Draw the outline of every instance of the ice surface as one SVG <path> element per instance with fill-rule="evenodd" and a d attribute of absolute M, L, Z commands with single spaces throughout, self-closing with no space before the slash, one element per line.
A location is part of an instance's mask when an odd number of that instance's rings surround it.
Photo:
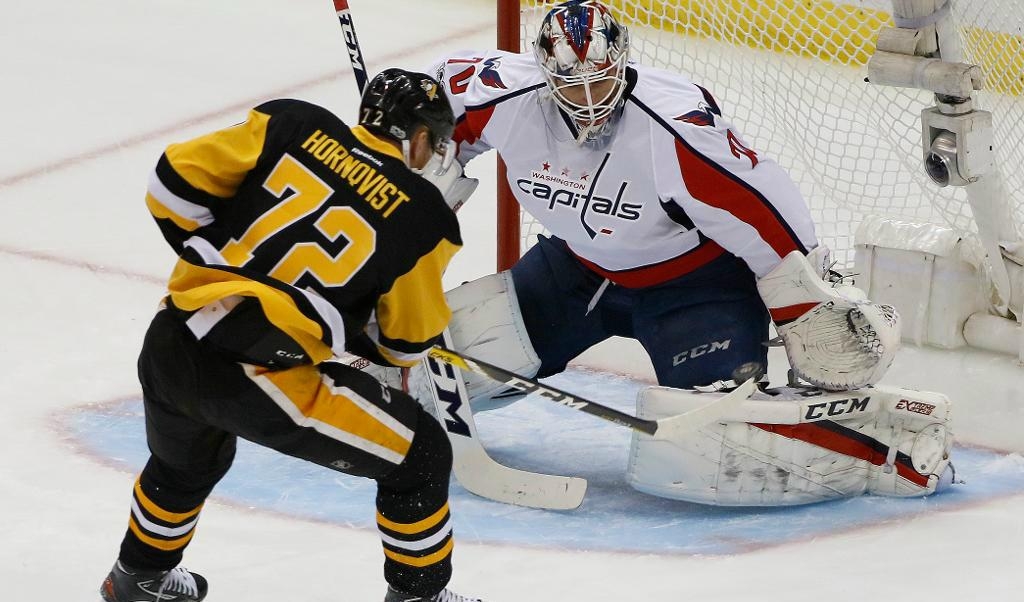
<path fill-rule="evenodd" d="M 357 96 L 332 7 L 326 0 L 175 1 L 81 0 L 71 3 L 7 2 L 1 34 L 3 143 L 0 153 L 0 316 L 0 425 L 0 572 L 5 600 L 92 600 L 126 527 L 131 486 L 144 456 L 134 359 L 173 260 L 142 204 L 146 176 L 166 144 L 242 120 L 248 107 L 277 96 L 301 97 L 353 117 Z M 452 488 L 457 534 L 453 588 L 497 602 L 677 600 L 860 602 L 866 599 L 941 601 L 1021 599 L 1019 571 L 1023 538 L 1024 372 L 1008 357 L 911 349 L 901 355 L 887 383 L 947 392 L 955 401 L 960 464 L 967 486 L 928 500 L 852 500 L 802 509 L 747 511 L 700 508 L 636 493 L 622 483 L 628 431 L 538 400 L 528 400 L 479 421 L 493 455 L 511 465 L 583 475 L 593 483 L 580 512 L 539 512 L 495 504 Z M 382 598 L 381 554 L 366 484 L 246 446 L 235 469 L 206 508 L 185 562 L 211 579 L 210 602 L 373 601 Z M 494 6 L 481 0 L 351 0 L 353 17 L 372 72 L 389 65 L 420 69 L 443 51 L 493 45 Z M 494 207 L 483 194 L 460 211 L 467 246 L 447 275 L 449 287 L 492 270 Z M 552 381 L 558 386 L 630 407 L 637 382 L 578 370 Z M 469 174 L 482 179 L 481 192 L 494 189 L 491 164 L 477 160 Z"/>

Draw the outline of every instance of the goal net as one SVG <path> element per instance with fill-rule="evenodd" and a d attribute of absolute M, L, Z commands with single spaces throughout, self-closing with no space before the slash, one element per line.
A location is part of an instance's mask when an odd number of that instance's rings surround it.
<path fill-rule="evenodd" d="M 920 111 L 935 104 L 932 92 L 867 84 L 867 68 L 880 28 L 895 24 L 889 0 L 605 0 L 618 19 L 630 29 L 633 61 L 681 72 L 710 91 L 753 149 L 772 157 L 789 170 L 811 208 L 821 241 L 832 248 L 842 267 L 853 264 L 853 235 L 859 222 L 872 215 L 943 225 L 967 237 L 977 236 L 978 229 L 963 187 L 937 187 L 922 168 Z M 1019 0 L 953 0 L 951 10 L 963 51 L 962 61 L 982 66 L 986 78 L 984 90 L 975 94 L 975 107 L 993 112 L 995 160 L 1006 190 L 1003 236 L 1014 241 L 1024 239 L 1024 144 L 1024 80 L 1024 3 Z M 554 2 L 520 0 L 520 50 L 529 52 L 539 21 Z M 542 228 L 527 215 L 521 215 L 518 253 L 531 245 Z"/>

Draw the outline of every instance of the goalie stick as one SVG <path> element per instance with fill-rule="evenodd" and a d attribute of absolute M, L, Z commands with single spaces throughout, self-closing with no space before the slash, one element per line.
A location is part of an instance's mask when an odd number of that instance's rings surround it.
<path fill-rule="evenodd" d="M 584 479 L 525 471 L 502 465 L 489 456 L 479 440 L 464 383 L 457 369 L 442 370 L 438 363 L 425 358 L 422 363 L 431 382 L 431 395 L 439 421 L 444 426 L 453 450 L 453 473 L 464 488 L 478 496 L 515 505 L 551 509 L 575 509 L 582 503 L 587 484 Z M 354 27 L 347 0 L 333 0 L 338 21 L 344 35 L 346 47 L 360 93 L 364 92 L 368 79 L 368 74 Z M 447 328 L 443 333 L 448 336 Z"/>
<path fill-rule="evenodd" d="M 499 367 L 448 349 L 434 347 L 429 351 L 429 356 L 458 368 L 480 374 L 530 393 L 535 392 L 554 402 L 643 433 L 657 439 L 672 441 L 722 418 L 749 397 L 755 391 L 759 368 L 746 364 L 737 369 L 737 374 L 743 381 L 736 389 L 704 406 L 678 415 L 655 420 L 641 418 L 544 384 L 535 379 L 525 377 Z"/>

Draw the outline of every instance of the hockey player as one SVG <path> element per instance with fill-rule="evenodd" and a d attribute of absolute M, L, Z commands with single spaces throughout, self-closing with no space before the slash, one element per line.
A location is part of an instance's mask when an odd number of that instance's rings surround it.
<path fill-rule="evenodd" d="M 134 486 L 129 523 L 117 560 L 100 589 L 106 602 L 197 602 L 207 595 L 206 579 L 177 566 L 193 534 L 204 500 L 233 463 L 237 436 L 334 470 L 377 480 L 377 522 L 383 544 L 387 602 L 470 600 L 448 591 L 453 543 L 448 498 L 451 450 L 443 431 L 406 393 L 384 387 L 363 372 L 330 360 L 347 349 L 383 365 L 408 366 L 420 359 L 446 326 L 450 316 L 440 276 L 462 243 L 455 213 L 431 182 L 451 160 L 454 114 L 436 81 L 423 74 L 390 69 L 373 78 L 362 97 L 358 127 L 350 127 L 323 108 L 297 100 L 274 100 L 254 108 L 243 123 L 167 148 L 150 178 L 146 202 L 167 241 L 180 256 L 168 283 L 169 292 L 147 333 L 137 366 L 143 390 L 150 458 Z"/>
<path fill-rule="evenodd" d="M 748 361 L 766 363 L 770 318 L 774 321 L 796 373 L 810 383 L 833 390 L 854 388 L 877 382 L 891 362 L 899 342 L 897 318 L 891 307 L 873 304 L 851 287 L 834 287 L 822 280 L 828 268 L 828 250 L 818 246 L 808 208 L 790 177 L 778 164 L 749 147 L 710 92 L 679 74 L 629 63 L 629 33 L 602 4 L 592 0 L 575 0 L 554 6 L 542 21 L 532 54 L 467 50 L 431 67 L 456 109 L 458 160 L 463 165 L 487 150 L 496 149 L 507 166 L 508 182 L 519 204 L 549 231 L 508 271 L 461 286 L 447 294 L 454 313 L 451 330 L 456 349 L 532 377 L 558 374 L 577 354 L 614 335 L 638 340 L 648 353 L 660 384 L 684 389 L 728 379 L 734 368 Z M 496 406 L 494 384 L 470 376 L 470 393 L 476 410 Z M 484 300 L 502 310 L 486 313 L 476 309 Z"/>
<path fill-rule="evenodd" d="M 898 317 L 892 307 L 869 302 L 861 291 L 829 277 L 829 250 L 818 245 L 809 211 L 793 181 L 779 165 L 750 147 L 724 113 L 713 93 L 679 74 L 630 63 L 628 32 L 602 4 L 592 0 L 572 0 L 552 7 L 541 23 L 532 54 L 466 50 L 431 66 L 455 108 L 459 164 L 495 148 L 507 167 L 508 183 L 520 206 L 549 231 L 510 270 L 465 284 L 446 294 L 453 311 L 450 333 L 455 350 L 528 376 L 545 377 L 561 372 L 576 355 L 614 335 L 638 340 L 651 359 L 659 383 L 675 392 L 729 380 L 734 369 L 748 361 L 766 365 L 770 325 L 773 320 L 796 376 L 816 387 L 840 392 L 877 383 L 891 363 L 900 343 Z M 811 473 L 806 496 L 787 491 L 785 473 L 806 455 L 816 466 L 835 464 L 851 447 L 801 447 L 776 466 L 777 481 L 764 485 L 779 495 L 758 497 L 704 492 L 716 475 L 748 465 L 723 466 L 715 454 L 725 439 L 694 433 L 694 447 L 709 453 L 701 468 L 680 474 L 673 461 L 686 465 L 681 449 L 663 443 L 656 460 L 631 467 L 630 479 L 648 490 L 711 503 L 800 503 L 873 490 L 920 496 L 934 490 L 944 470 L 951 438 L 946 420 L 909 422 L 896 412 L 899 398 L 847 433 L 886 453 L 841 459 L 859 467 L 840 490 Z M 897 450 L 909 458 L 917 432 L 931 432 L 920 474 L 897 485 L 868 482 L 889 471 Z M 516 399 L 503 386 L 474 375 L 464 375 L 474 411 L 498 407 Z M 741 442 L 758 458 L 785 447 L 772 438 L 800 436 L 817 425 L 798 425 L 792 429 L 774 428 L 764 437 L 752 434 Z M 437 385 L 414 375 L 410 380 L 421 399 L 427 382 L 438 400 Z M 778 407 L 783 415 L 799 409 L 795 400 Z M 660 484 L 691 477 L 693 481 L 671 489 Z"/>

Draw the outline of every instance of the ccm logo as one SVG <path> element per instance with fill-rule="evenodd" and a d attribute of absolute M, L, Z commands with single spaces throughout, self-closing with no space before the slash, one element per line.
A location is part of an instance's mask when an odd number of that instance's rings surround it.
<path fill-rule="evenodd" d="M 922 402 L 915 402 L 902 399 L 896 404 L 896 410 L 907 410 L 907 411 L 924 415 L 931 415 L 936 406 Z"/>
<path fill-rule="evenodd" d="M 699 345 L 689 350 L 679 353 L 673 357 L 673 366 L 681 364 L 685 362 L 689 359 L 697 358 L 703 355 L 713 353 L 720 350 L 728 350 L 731 342 L 731 338 L 721 342 L 716 341 L 709 344 L 705 344 Z"/>
<path fill-rule="evenodd" d="M 827 417 L 832 417 L 851 413 L 867 411 L 870 397 L 852 398 L 812 404 L 808 405 L 804 417 L 805 420 L 815 420 Z"/>
<path fill-rule="evenodd" d="M 274 352 L 278 357 L 282 357 L 288 359 L 301 360 L 305 358 L 305 355 L 301 353 L 295 353 L 282 350 L 278 350 Z"/>
<path fill-rule="evenodd" d="M 433 388 L 437 399 L 443 408 L 446 415 L 443 419 L 448 432 L 468 437 L 472 437 L 469 426 L 460 414 L 464 411 L 471 411 L 463 406 L 463 401 L 458 389 L 458 384 L 454 370 L 450 365 L 428 357 L 428 363 Z"/>

